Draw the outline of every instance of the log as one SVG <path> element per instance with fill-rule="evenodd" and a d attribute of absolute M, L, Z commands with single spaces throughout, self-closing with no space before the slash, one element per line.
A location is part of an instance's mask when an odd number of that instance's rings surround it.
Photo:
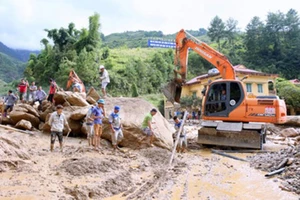
<path fill-rule="evenodd" d="M 284 160 L 278 164 L 276 168 L 277 169 L 279 169 L 285 167 L 288 161 L 288 158 L 284 158 L 286 159 L 282 159 Z"/>
<path fill-rule="evenodd" d="M 213 153 L 226 157 L 241 161 L 248 162 L 247 160 L 240 158 L 238 158 L 238 157 L 227 154 L 224 152 L 223 152 L 216 150 L 213 149 L 211 150 L 212 152 Z"/>
<path fill-rule="evenodd" d="M 28 134 L 33 135 L 34 135 L 34 133 L 30 131 L 27 130 L 27 131 L 22 130 L 11 127 L 10 126 L 0 125 L 0 127 L 6 129 L 19 132 Z"/>

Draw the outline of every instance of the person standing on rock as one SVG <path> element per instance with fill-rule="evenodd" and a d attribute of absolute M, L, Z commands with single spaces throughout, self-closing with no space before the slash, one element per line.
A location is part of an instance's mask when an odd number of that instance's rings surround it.
<path fill-rule="evenodd" d="M 38 101 L 39 103 L 38 111 L 39 110 L 43 109 L 42 108 L 42 101 L 46 99 L 47 95 L 46 93 L 42 88 L 42 86 L 39 86 L 37 91 L 36 92 L 35 96 L 33 100 L 32 105 L 34 105 L 34 103 Z"/>
<path fill-rule="evenodd" d="M 34 101 L 35 99 L 36 92 L 37 90 L 37 85 L 36 87 L 35 82 L 32 82 L 30 86 L 29 87 L 29 91 L 30 91 L 28 100 Z"/>
<path fill-rule="evenodd" d="M 101 86 L 103 96 L 106 97 L 106 88 L 107 86 L 109 82 L 110 84 L 110 80 L 108 72 L 103 65 L 100 65 L 99 70 L 100 70 L 100 74 Z"/>
<path fill-rule="evenodd" d="M 90 107 L 86 116 L 86 121 L 87 133 L 88 145 L 91 146 L 91 145 L 95 145 L 94 128 L 94 119 L 92 117 L 93 110 L 95 107 L 96 106 L 92 106 L 91 109 Z"/>
<path fill-rule="evenodd" d="M 63 130 L 65 126 L 68 130 L 68 131 L 72 131 L 71 130 L 65 116 L 62 111 L 63 111 L 63 106 L 61 105 L 57 105 L 56 107 L 56 111 L 52 113 L 49 119 L 48 124 L 50 125 L 51 129 L 51 138 L 50 151 L 52 152 L 54 148 L 54 144 L 55 142 L 56 136 L 58 136 L 60 147 L 61 153 L 63 150 Z"/>
<path fill-rule="evenodd" d="M 48 99 L 47 97 L 48 102 L 54 103 L 54 95 L 56 91 L 57 85 L 56 87 L 56 83 L 51 77 L 49 80 L 50 86 L 49 90 Z"/>
<path fill-rule="evenodd" d="M 149 145 L 152 146 L 153 146 L 153 142 L 154 136 L 152 125 L 151 126 L 153 116 L 157 113 L 157 111 L 154 107 L 145 117 L 142 123 L 142 129 L 144 133 L 145 135 L 146 133 L 146 136 L 150 138 Z"/>
<path fill-rule="evenodd" d="M 100 146 L 102 131 L 102 120 L 104 116 L 105 118 L 105 114 L 104 107 L 105 101 L 102 99 L 101 99 L 97 101 L 97 103 L 98 105 L 94 108 L 92 113 L 92 117 L 94 120 L 94 124 L 95 144 L 95 148 L 99 148 Z"/>
<path fill-rule="evenodd" d="M 123 139 L 123 135 L 122 128 L 121 119 L 119 114 L 120 108 L 119 106 L 115 106 L 114 109 L 114 110 L 109 116 L 109 121 L 112 132 L 111 136 L 112 138 L 112 144 L 115 151 L 118 147 L 118 143 Z"/>
<path fill-rule="evenodd" d="M 7 116 L 7 112 L 10 111 L 14 110 L 13 109 L 13 107 L 17 100 L 17 97 L 13 94 L 12 90 L 10 90 L 9 89 L 8 94 L 5 98 L 4 101 L 5 105 L 4 112 L 3 116 L 5 117 Z"/>
<path fill-rule="evenodd" d="M 182 153 L 186 150 L 187 146 L 187 141 L 186 132 L 184 127 L 182 127 L 182 133 L 181 131 L 177 147 L 177 151 Z M 173 119 L 175 123 L 174 127 L 176 131 L 173 135 L 174 142 L 175 142 L 177 135 L 178 132 L 183 121 L 184 120 L 179 120 L 177 116 L 174 116 Z"/>
<path fill-rule="evenodd" d="M 26 81 L 23 79 L 21 79 L 21 81 L 18 85 L 18 87 L 20 100 L 23 104 L 25 102 L 27 90 L 28 85 L 28 81 Z"/>

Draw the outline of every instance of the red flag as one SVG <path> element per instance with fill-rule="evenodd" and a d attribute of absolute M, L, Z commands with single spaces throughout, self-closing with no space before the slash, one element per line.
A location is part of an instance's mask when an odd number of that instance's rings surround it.
<path fill-rule="evenodd" d="M 71 70 L 69 74 L 69 76 L 67 84 L 67 89 L 71 87 L 73 83 L 74 84 L 76 82 L 80 84 L 82 92 L 86 92 L 85 87 L 83 83 L 78 76 L 74 70 Z"/>

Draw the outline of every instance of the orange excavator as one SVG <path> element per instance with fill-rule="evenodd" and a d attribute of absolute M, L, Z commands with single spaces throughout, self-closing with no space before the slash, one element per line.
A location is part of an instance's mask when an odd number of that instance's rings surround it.
<path fill-rule="evenodd" d="M 175 67 L 179 65 L 180 69 L 174 70 L 175 74 L 174 80 L 167 84 L 162 91 L 168 100 L 173 103 L 180 103 L 181 90 L 186 80 L 188 56 L 189 49 L 193 50 L 217 68 L 220 74 L 222 79 L 216 80 L 209 83 L 202 101 L 202 127 L 198 131 L 198 143 L 206 145 L 212 145 L 258 149 L 262 149 L 262 145 L 265 141 L 266 123 L 281 124 L 286 121 L 286 106 L 284 101 L 275 96 L 258 96 L 254 98 L 248 98 L 241 80 L 237 80 L 234 68 L 228 59 L 222 54 L 183 30 L 181 30 L 176 37 Z"/>

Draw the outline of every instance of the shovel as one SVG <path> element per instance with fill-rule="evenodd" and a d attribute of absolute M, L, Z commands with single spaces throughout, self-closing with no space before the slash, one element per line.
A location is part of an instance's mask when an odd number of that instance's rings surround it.
<path fill-rule="evenodd" d="M 67 134 L 64 142 L 65 143 L 71 131 L 71 129 L 70 129 Z"/>

